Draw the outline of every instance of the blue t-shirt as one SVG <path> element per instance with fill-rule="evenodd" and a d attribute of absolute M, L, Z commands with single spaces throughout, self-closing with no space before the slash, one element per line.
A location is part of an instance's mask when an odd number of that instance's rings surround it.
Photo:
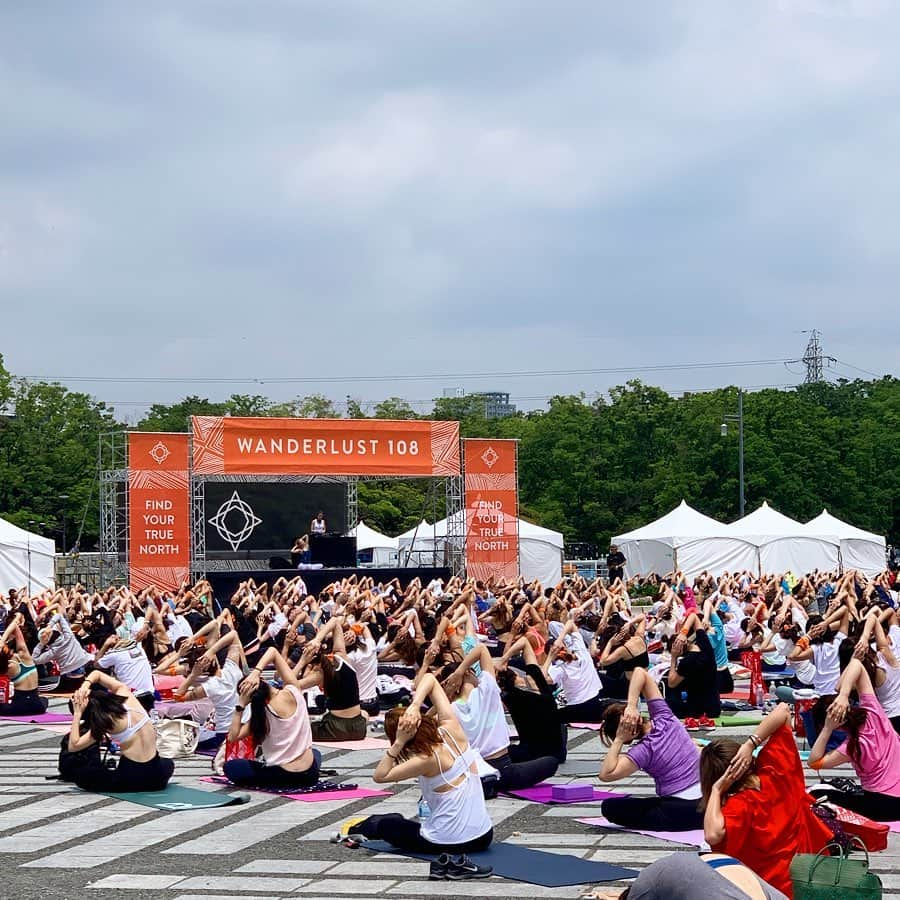
<path fill-rule="evenodd" d="M 721 619 L 716 612 L 712 612 L 710 618 L 710 622 L 712 629 L 707 633 L 715 655 L 716 667 L 720 669 L 728 666 L 728 652 L 724 625 Z"/>

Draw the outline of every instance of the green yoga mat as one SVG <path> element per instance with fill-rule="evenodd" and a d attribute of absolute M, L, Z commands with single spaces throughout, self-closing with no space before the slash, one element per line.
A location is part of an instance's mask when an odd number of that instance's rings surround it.
<path fill-rule="evenodd" d="M 221 791 L 206 791 L 170 783 L 164 790 L 155 792 L 126 792 L 120 793 L 98 792 L 110 797 L 157 809 L 168 811 L 180 811 L 237 805 L 249 802 L 249 795 L 243 794 L 233 796 Z"/>
<path fill-rule="evenodd" d="M 714 720 L 718 727 L 740 727 L 755 726 L 759 724 L 762 719 L 736 716 L 722 716 Z"/>

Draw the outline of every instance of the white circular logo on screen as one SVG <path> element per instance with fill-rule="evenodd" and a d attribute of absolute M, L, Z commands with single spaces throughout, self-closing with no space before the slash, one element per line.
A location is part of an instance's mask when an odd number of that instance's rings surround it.
<path fill-rule="evenodd" d="M 249 504 L 240 497 L 236 489 L 230 498 L 221 505 L 214 516 L 208 520 L 215 528 L 219 536 L 235 551 L 249 538 L 257 526 L 263 521 L 256 516 Z"/>

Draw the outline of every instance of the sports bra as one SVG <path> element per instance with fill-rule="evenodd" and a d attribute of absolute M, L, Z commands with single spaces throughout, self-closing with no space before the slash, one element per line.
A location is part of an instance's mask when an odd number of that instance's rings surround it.
<path fill-rule="evenodd" d="M 122 731 L 109 733 L 109 738 L 117 743 L 122 744 L 134 736 L 137 732 L 151 721 L 146 712 L 142 711 L 142 718 L 135 724 L 132 723 L 132 710 L 129 706 L 127 709 L 127 725 Z"/>
<path fill-rule="evenodd" d="M 31 674 L 37 671 L 37 665 L 27 665 L 19 661 L 19 672 L 15 677 L 10 679 L 10 683 L 14 685 L 23 680 Z"/>

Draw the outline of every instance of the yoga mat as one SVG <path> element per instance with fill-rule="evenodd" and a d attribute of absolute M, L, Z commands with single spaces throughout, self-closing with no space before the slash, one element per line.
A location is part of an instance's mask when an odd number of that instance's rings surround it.
<path fill-rule="evenodd" d="M 49 712 L 35 715 L 13 716 L 0 716 L 0 721 L 23 724 L 70 724 L 73 718 L 71 713 L 62 714 Z"/>
<path fill-rule="evenodd" d="M 600 723 L 573 722 L 568 724 L 570 728 L 596 731 L 601 731 L 604 726 Z"/>
<path fill-rule="evenodd" d="M 884 823 L 887 824 L 891 832 L 900 834 L 900 820 L 897 821 Z"/>
<path fill-rule="evenodd" d="M 325 749 L 364 750 L 387 749 L 390 745 L 390 741 L 384 738 L 367 737 L 366 739 L 355 741 L 333 741 L 313 740 L 314 744 Z"/>
<path fill-rule="evenodd" d="M 576 804 L 595 803 L 607 799 L 620 798 L 628 795 L 615 792 L 607 792 L 594 789 L 593 798 L 589 800 L 558 800 L 552 798 L 552 784 L 543 783 L 526 789 L 503 792 L 517 798 L 548 805 L 553 804 Z"/>
<path fill-rule="evenodd" d="M 548 887 L 557 887 L 606 882 L 635 878 L 638 872 L 596 860 L 585 860 L 571 855 L 551 853 L 519 845 L 496 842 L 484 851 L 467 853 L 471 860 L 477 864 L 492 866 L 494 875 L 513 880 Z M 360 846 L 374 852 L 384 852 L 424 860 L 434 859 L 434 854 L 414 853 L 398 849 L 383 841 L 367 841 Z"/>
<path fill-rule="evenodd" d="M 346 801 L 379 797 L 392 796 L 392 791 L 376 790 L 356 787 L 344 790 L 332 790 L 304 793 L 291 793 L 271 789 L 242 787 L 244 789 L 278 796 L 293 800 L 304 802 L 318 802 L 332 800 L 342 800 Z M 233 784 L 220 775 L 201 778 L 202 782 L 217 784 L 233 787 L 241 787 Z"/>
<path fill-rule="evenodd" d="M 577 822 L 591 826 L 596 826 L 629 833 L 635 833 L 672 842 L 693 846 L 700 848 L 706 846 L 703 830 L 673 831 L 655 831 L 647 829 L 627 828 L 608 821 L 604 816 L 575 819 Z"/>
<path fill-rule="evenodd" d="M 714 720 L 718 727 L 746 727 L 759 725 L 761 718 L 752 718 L 737 716 L 722 716 Z"/>
<path fill-rule="evenodd" d="M 176 811 L 219 807 L 242 804 L 249 801 L 248 794 L 231 796 L 223 792 L 210 792 L 182 786 L 178 784 L 169 784 L 163 791 L 153 792 L 96 792 L 110 797 L 161 810 Z M 111 840 L 116 841 L 113 834 Z"/>

